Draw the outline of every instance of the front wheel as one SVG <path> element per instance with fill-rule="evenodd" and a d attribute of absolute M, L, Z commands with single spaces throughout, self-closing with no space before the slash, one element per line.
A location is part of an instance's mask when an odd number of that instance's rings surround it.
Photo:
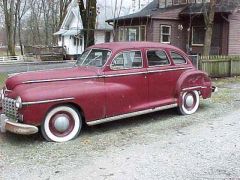
<path fill-rule="evenodd" d="M 196 112 L 199 106 L 200 99 L 198 91 L 191 91 L 187 92 L 183 93 L 183 94 L 180 98 L 179 109 L 178 107 L 180 114 L 185 115 L 190 115 Z"/>
<path fill-rule="evenodd" d="M 44 138 L 49 141 L 60 142 L 65 142 L 73 139 L 79 135 L 82 125 L 82 121 L 81 116 L 77 110 L 74 107 L 70 106 L 60 106 L 53 109 L 47 114 L 43 123 L 41 126 L 41 131 Z"/>

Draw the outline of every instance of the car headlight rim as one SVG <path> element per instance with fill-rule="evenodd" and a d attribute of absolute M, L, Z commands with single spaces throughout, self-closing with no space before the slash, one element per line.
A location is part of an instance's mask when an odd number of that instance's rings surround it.
<path fill-rule="evenodd" d="M 19 95 L 16 99 L 15 105 L 18 109 L 22 108 L 22 100 L 20 96 Z"/>

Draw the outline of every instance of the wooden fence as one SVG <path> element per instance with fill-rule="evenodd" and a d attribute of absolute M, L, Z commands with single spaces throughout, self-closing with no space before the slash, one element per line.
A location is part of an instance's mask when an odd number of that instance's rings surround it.
<path fill-rule="evenodd" d="M 59 46 L 53 46 L 49 47 L 43 46 L 24 46 L 24 53 L 27 58 L 28 59 L 32 57 L 40 61 L 62 61 L 65 55 L 65 51 L 63 47 Z"/>
<path fill-rule="evenodd" d="M 198 65 L 200 70 L 202 70 L 206 72 L 212 77 L 225 77 L 240 76 L 240 56 L 206 56 L 208 57 L 201 56 L 203 57 L 199 57 L 199 61 Z"/>
<path fill-rule="evenodd" d="M 4 63 L 15 62 L 19 62 L 23 61 L 23 57 L 21 56 L 2 56 L 4 57 L 0 57 L 0 63 Z"/>

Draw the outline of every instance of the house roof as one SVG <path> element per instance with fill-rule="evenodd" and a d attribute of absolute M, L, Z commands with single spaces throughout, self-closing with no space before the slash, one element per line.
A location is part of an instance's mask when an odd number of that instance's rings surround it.
<path fill-rule="evenodd" d="M 63 29 L 61 29 L 55 33 L 53 34 L 55 35 L 59 35 L 63 34 L 68 30 Z"/>
<path fill-rule="evenodd" d="M 207 6 L 208 7 L 209 7 L 209 3 L 204 4 L 196 3 L 186 5 L 182 5 L 174 6 L 163 8 L 159 8 L 159 4 L 158 1 L 160 0 L 153 0 L 152 2 L 139 12 L 120 17 L 114 19 L 110 19 L 105 22 L 112 22 L 122 20 L 132 19 L 137 18 L 141 18 L 148 17 L 160 19 L 169 19 L 173 20 L 181 18 L 179 16 L 179 15 L 198 14 L 202 13 L 204 8 Z M 216 12 L 223 12 L 230 13 L 234 12 L 239 5 L 240 4 L 239 0 L 233 0 L 229 1 L 227 0 L 223 0 L 217 4 L 216 8 Z"/>
<path fill-rule="evenodd" d="M 80 33 L 83 28 L 81 17 L 79 12 L 79 8 L 77 5 L 76 1 L 72 1 L 72 3 L 68 10 L 67 15 L 66 15 L 59 31 L 53 34 L 56 35 L 63 35 L 67 36 L 72 35 L 76 35 Z M 111 6 L 106 5 L 98 3 L 97 5 L 99 12 L 96 18 L 96 30 L 105 30 L 109 31 L 113 29 L 114 28 L 104 21 L 109 17 L 113 17 L 113 11 Z M 122 11 L 126 10 L 123 7 Z"/>
<path fill-rule="evenodd" d="M 72 29 L 68 30 L 61 35 L 68 36 L 72 36 L 77 35 L 81 33 L 81 30 L 77 29 Z"/>
<path fill-rule="evenodd" d="M 146 6 L 146 7 L 139 11 L 135 13 L 124 16 L 119 17 L 117 18 L 113 18 L 106 21 L 107 22 L 111 22 L 119 20 L 129 19 L 143 17 L 150 17 L 158 8 L 159 7 L 158 0 L 154 0 L 150 3 Z"/>
<path fill-rule="evenodd" d="M 186 5 L 182 5 L 180 6 L 174 6 L 166 8 L 156 10 L 152 15 L 152 18 L 155 19 L 174 20 L 178 20 L 180 18 L 179 15 L 186 7 Z"/>
<path fill-rule="evenodd" d="M 234 0 L 230 1 L 226 0 L 222 0 L 221 2 L 216 5 L 215 12 L 228 13 L 233 13 L 239 5 L 239 0 Z M 209 3 L 205 3 L 207 4 L 191 4 L 186 7 L 180 14 L 183 15 L 198 14 L 202 14 L 207 7 L 208 10 L 209 6 Z"/>

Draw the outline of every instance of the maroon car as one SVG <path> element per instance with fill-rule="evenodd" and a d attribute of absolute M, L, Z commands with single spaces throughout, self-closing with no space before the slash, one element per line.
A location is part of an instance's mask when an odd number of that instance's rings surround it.
<path fill-rule="evenodd" d="M 39 128 L 46 140 L 58 142 L 62 142 L 70 140 L 76 137 L 80 132 L 83 122 L 90 126 L 102 123 L 121 119 L 153 112 L 166 109 L 178 107 L 180 113 L 184 115 L 189 115 L 195 113 L 199 106 L 199 102 L 200 96 L 204 99 L 211 97 L 211 93 L 215 90 L 207 74 L 194 68 L 187 55 L 179 49 L 173 46 L 156 43 L 143 42 L 109 43 L 92 46 L 85 51 L 81 56 L 74 67 L 69 68 L 44 71 L 30 72 L 18 74 L 7 79 L 5 87 L 1 92 L 2 113 L 0 126 L 2 132 L 9 131 L 13 133 L 27 135 L 37 133 Z"/>

